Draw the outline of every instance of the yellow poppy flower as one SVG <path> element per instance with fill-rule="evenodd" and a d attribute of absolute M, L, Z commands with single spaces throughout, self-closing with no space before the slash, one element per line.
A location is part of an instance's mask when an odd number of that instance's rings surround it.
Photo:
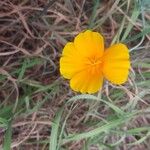
<path fill-rule="evenodd" d="M 97 32 L 93 32 L 89 30 L 86 31 L 81 33 L 80 33 L 75 37 L 74 42 L 68 42 L 65 46 L 62 53 L 62 57 L 60 59 L 60 72 L 63 76 L 65 78 L 70 79 L 70 85 L 73 90 L 78 91 L 82 93 L 94 93 L 98 91 L 102 86 L 104 77 L 105 78 L 115 84 L 121 84 L 125 82 L 127 80 L 130 66 L 129 55 L 129 51 L 126 45 L 119 43 L 111 46 L 105 50 L 104 49 L 104 40 L 102 35 L 101 35 Z"/>

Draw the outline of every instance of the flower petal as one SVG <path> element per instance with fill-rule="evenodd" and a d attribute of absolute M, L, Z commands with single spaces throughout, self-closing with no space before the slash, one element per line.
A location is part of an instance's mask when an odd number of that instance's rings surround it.
<path fill-rule="evenodd" d="M 93 32 L 89 30 L 84 31 L 86 32 L 79 33 L 76 37 L 74 41 L 75 46 L 81 55 L 85 56 L 86 57 L 90 55 L 94 55 L 96 54 L 100 56 L 100 58 L 103 54 L 104 50 L 104 40 L 102 35 L 97 32 Z"/>
<path fill-rule="evenodd" d="M 128 76 L 129 72 L 130 65 L 129 56 L 129 51 L 127 47 L 123 44 L 119 43 L 110 47 L 104 52 L 103 61 L 103 68 L 102 70 L 105 78 L 115 84 L 121 84 L 127 81 Z"/>
<path fill-rule="evenodd" d="M 83 71 L 78 73 L 74 75 L 72 79 L 70 81 L 70 85 L 73 90 L 83 93 L 94 93 L 98 91 L 102 86 L 103 82 L 103 79 L 102 74 L 99 73 L 91 75 L 89 71 L 88 73 L 88 70 L 83 70 Z"/>
<path fill-rule="evenodd" d="M 60 72 L 65 78 L 69 79 L 76 73 L 80 71 L 85 67 L 83 61 L 84 58 L 80 57 L 79 54 L 76 49 L 74 45 L 74 43 L 70 42 L 66 44 L 63 50 L 62 56 L 60 60 Z"/>

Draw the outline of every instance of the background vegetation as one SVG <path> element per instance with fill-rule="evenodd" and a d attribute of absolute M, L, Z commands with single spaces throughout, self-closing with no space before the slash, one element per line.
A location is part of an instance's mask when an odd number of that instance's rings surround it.
<path fill-rule="evenodd" d="M 49 0 L 2 0 L 0 3 L 0 137 L 1 149 L 7 150 L 11 149 L 18 150 L 92 150 L 150 150 L 150 138 L 150 0 Z M 124 85 L 120 86 L 116 86 L 106 82 L 101 92 L 95 95 L 79 95 L 79 93 L 75 93 L 69 88 L 68 81 L 62 78 L 59 73 L 59 60 L 63 47 L 67 41 L 71 41 L 75 35 L 88 28 L 103 34 L 105 38 L 106 47 L 111 44 L 121 42 L 127 44 L 130 50 L 132 65 L 128 82 Z"/>

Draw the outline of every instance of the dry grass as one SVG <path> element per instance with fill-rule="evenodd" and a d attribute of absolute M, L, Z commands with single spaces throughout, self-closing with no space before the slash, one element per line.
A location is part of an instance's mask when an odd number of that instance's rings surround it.
<path fill-rule="evenodd" d="M 56 135 L 58 139 L 57 148 L 63 150 L 106 150 L 110 149 L 121 150 L 148 150 L 150 141 L 150 113 L 150 64 L 150 36 L 149 32 L 150 22 L 149 4 L 148 1 L 142 2 L 142 6 L 138 10 L 134 10 L 135 5 L 139 5 L 137 1 L 109 0 L 98 1 L 84 0 L 51 0 L 49 1 L 45 0 L 4 0 L 0 2 L 0 103 L 0 139 L 1 147 L 4 146 L 4 150 L 10 149 L 29 149 L 44 150 L 49 149 L 49 143 L 54 136 L 52 131 L 55 130 L 55 123 L 59 126 L 59 131 Z M 134 116 L 122 123 L 112 128 L 97 135 L 79 140 L 70 140 L 72 137 L 68 135 L 76 133 L 79 137 L 82 132 L 84 137 L 89 135 L 84 134 L 108 123 L 119 117 L 119 112 L 113 110 L 110 106 L 102 102 L 81 100 L 76 99 L 74 103 L 68 103 L 68 99 L 78 94 L 69 89 L 68 82 L 61 78 L 59 72 L 59 59 L 63 47 L 67 41 L 71 41 L 75 35 L 88 28 L 91 28 L 103 34 L 105 38 L 107 47 L 110 43 L 122 41 L 127 44 L 131 50 L 132 70 L 127 84 L 122 86 L 115 86 L 106 82 L 101 93 L 102 99 L 114 106 L 123 110 L 126 114 L 138 111 L 138 114 Z M 123 40 L 122 38 L 129 25 L 131 30 Z M 59 115 L 58 109 L 63 108 L 60 120 L 55 116 Z M 140 10 L 139 15 L 133 15 L 133 12 L 138 13 Z M 133 129 L 138 131 L 129 131 Z M 59 134 L 61 130 L 63 135 Z"/>

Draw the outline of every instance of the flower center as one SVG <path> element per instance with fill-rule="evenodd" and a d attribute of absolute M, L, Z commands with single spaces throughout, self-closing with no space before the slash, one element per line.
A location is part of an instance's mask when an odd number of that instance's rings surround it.
<path fill-rule="evenodd" d="M 92 56 L 94 57 L 89 57 L 88 60 L 87 64 L 88 66 L 88 70 L 91 75 L 95 75 L 100 73 L 101 72 L 101 68 L 102 60 L 101 58 L 97 56 Z"/>
<path fill-rule="evenodd" d="M 90 62 L 90 65 L 98 65 L 102 63 L 101 59 L 98 57 L 95 56 L 88 58 Z"/>

